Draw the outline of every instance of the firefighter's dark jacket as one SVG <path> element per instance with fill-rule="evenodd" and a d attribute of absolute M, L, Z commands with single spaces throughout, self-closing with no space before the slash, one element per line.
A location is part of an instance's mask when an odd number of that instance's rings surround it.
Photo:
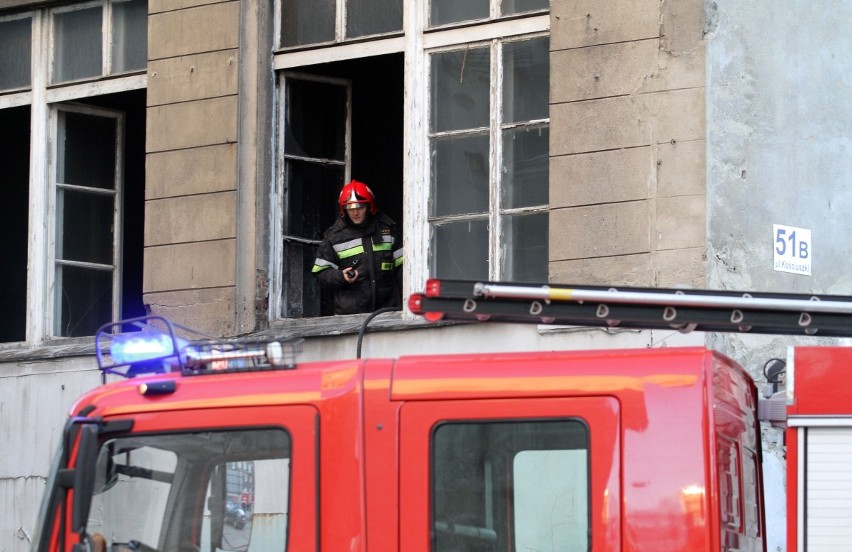
<path fill-rule="evenodd" d="M 312 270 L 323 286 L 334 291 L 334 314 L 350 314 L 372 312 L 382 307 L 401 306 L 401 269 L 403 262 L 402 241 L 394 221 L 382 213 L 370 216 L 361 226 L 352 225 L 347 216 L 340 218 L 326 231 Z M 358 279 L 350 284 L 345 281 L 342 272 L 346 267 L 354 267 L 358 272 Z"/>

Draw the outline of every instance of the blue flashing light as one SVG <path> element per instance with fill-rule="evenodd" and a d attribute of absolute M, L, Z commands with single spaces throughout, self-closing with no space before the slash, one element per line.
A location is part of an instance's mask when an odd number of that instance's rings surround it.
<path fill-rule="evenodd" d="M 132 377 L 143 374 L 169 372 L 180 369 L 189 341 L 177 336 L 175 332 L 178 328 L 189 333 L 207 337 L 190 329 L 171 322 L 161 316 L 146 316 L 138 318 L 132 318 L 104 325 L 98 330 L 95 341 L 98 364 L 103 374 L 102 379 L 105 384 L 106 374 L 114 374 L 126 377 Z M 122 333 L 122 329 L 129 327 L 140 328 L 137 332 Z"/>
<path fill-rule="evenodd" d="M 141 332 L 140 333 L 115 335 L 110 346 L 110 354 L 115 364 L 133 364 L 176 356 L 177 352 L 186 346 L 186 342 L 176 337 L 174 343 L 171 336 L 163 333 Z"/>

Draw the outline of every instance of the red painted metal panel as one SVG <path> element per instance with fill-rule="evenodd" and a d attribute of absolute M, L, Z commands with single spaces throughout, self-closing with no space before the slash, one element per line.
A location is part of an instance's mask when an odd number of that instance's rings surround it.
<path fill-rule="evenodd" d="M 850 398 L 849 386 L 845 384 L 852 369 L 852 347 L 796 347 L 794 353 L 795 382 L 793 404 L 788 407 L 788 415 L 852 415 L 852 402 Z"/>

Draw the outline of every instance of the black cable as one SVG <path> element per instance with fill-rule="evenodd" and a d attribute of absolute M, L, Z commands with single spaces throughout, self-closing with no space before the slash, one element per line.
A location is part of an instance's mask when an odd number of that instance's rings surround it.
<path fill-rule="evenodd" d="M 378 315 L 383 313 L 402 310 L 398 307 L 384 307 L 373 312 L 364 320 L 359 331 L 357 345 L 357 351 L 356 358 L 360 359 L 361 357 L 362 341 L 368 325 L 370 321 Z"/>

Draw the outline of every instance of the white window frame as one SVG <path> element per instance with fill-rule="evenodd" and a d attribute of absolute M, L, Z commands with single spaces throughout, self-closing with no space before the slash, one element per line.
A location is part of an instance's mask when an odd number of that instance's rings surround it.
<path fill-rule="evenodd" d="M 111 272 L 112 288 L 111 302 L 112 308 L 111 321 L 119 320 L 121 312 L 121 300 L 123 203 L 124 127 L 124 114 L 115 110 L 78 105 L 51 105 L 50 110 L 50 141 L 53 146 L 49 162 L 48 233 L 50 241 L 48 253 L 47 289 L 53 290 L 52 296 L 53 304 L 49 312 L 44 312 L 50 317 L 46 322 L 50 337 L 63 337 L 59 324 L 62 318 L 62 303 L 58 297 L 61 292 L 61 279 L 57 276 L 59 266 L 84 268 Z M 114 119 L 116 126 L 114 185 L 112 189 L 102 189 L 59 182 L 58 176 L 61 160 L 58 150 L 60 142 L 59 137 L 59 111 Z M 113 229 L 112 266 L 89 262 L 83 262 L 59 258 L 59 251 L 62 246 L 61 230 L 63 221 L 63 213 L 59 212 L 57 197 L 61 190 L 76 191 L 99 196 L 111 197 L 113 201 Z"/>
<path fill-rule="evenodd" d="M 426 75 L 430 74 L 432 54 L 457 51 L 467 47 L 473 48 L 489 48 L 491 82 L 489 102 L 490 106 L 489 125 L 487 129 L 489 140 L 489 206 L 486 214 L 426 215 L 431 237 L 433 227 L 443 223 L 470 220 L 487 220 L 489 231 L 488 257 L 489 261 L 489 279 L 494 281 L 503 279 L 503 266 L 510 237 L 505 235 L 502 218 L 506 216 L 547 212 L 548 204 L 514 208 L 508 208 L 500 206 L 503 177 L 501 169 L 503 156 L 503 131 L 508 129 L 549 125 L 549 118 L 518 122 L 508 123 L 503 120 L 503 45 L 514 42 L 520 42 L 540 38 L 546 38 L 549 34 L 540 32 L 524 35 L 514 35 L 510 37 L 499 36 L 484 42 L 467 42 L 446 47 L 432 49 L 427 51 Z M 427 126 L 425 150 L 430 151 L 431 139 L 445 136 L 464 135 L 473 131 L 482 132 L 486 127 L 432 133 Z M 431 174 L 427 174 L 425 181 L 427 186 L 431 187 Z M 427 100 L 426 107 L 431 106 L 432 102 Z M 427 269 L 431 264 L 430 259 L 427 259 Z M 428 112 L 426 121 L 430 120 Z"/>
<path fill-rule="evenodd" d="M 51 30 L 49 34 L 50 40 L 48 47 L 49 62 L 48 81 L 50 85 L 62 85 L 75 82 L 79 82 L 109 77 L 114 75 L 112 68 L 113 62 L 112 56 L 113 32 L 113 4 L 123 3 L 129 0 L 95 0 L 90 2 L 81 3 L 50 10 L 50 23 Z M 56 37 L 53 31 L 53 20 L 56 15 L 98 7 L 101 6 L 101 37 L 102 47 L 101 71 L 100 75 L 94 75 L 71 81 L 60 81 L 54 82 L 52 75 L 54 74 Z M 142 69 L 127 71 L 127 73 L 135 73 L 146 69 Z"/>
<path fill-rule="evenodd" d="M 496 41 L 524 40 L 549 35 L 550 15 L 537 15 L 524 18 L 491 22 L 469 27 L 455 27 L 445 30 L 433 29 L 424 34 L 419 54 L 422 58 L 418 66 L 418 78 L 422 84 L 417 91 L 418 95 L 414 100 L 418 106 L 417 119 L 407 125 L 407 144 L 414 140 L 417 154 L 411 161 L 412 167 L 405 170 L 406 174 L 417 174 L 420 185 L 415 187 L 406 182 L 404 207 L 407 211 L 415 214 L 412 221 L 405 224 L 405 260 L 404 287 L 406 295 L 423 288 L 427 279 L 432 276 L 430 269 L 431 226 L 429 212 L 431 197 L 429 110 L 431 104 L 430 73 L 430 55 L 437 52 L 455 50 L 470 45 L 492 44 Z M 500 240 L 493 240 L 494 231 L 489 231 L 489 273 L 493 275 L 499 268 L 501 260 L 499 250 Z M 490 221 L 501 214 L 494 211 L 497 190 L 492 190 L 492 198 L 488 216 Z M 491 104 L 492 115 L 490 125 L 495 126 L 494 111 L 503 107 L 492 99 Z M 491 86 L 492 94 L 502 87 L 502 81 L 494 81 Z M 492 75 L 502 75 L 502 66 L 498 68 L 500 73 L 493 73 L 494 64 L 498 62 L 492 54 Z M 425 26 L 428 14 L 423 7 L 421 24 Z M 490 160 L 492 172 L 499 166 L 492 156 Z M 490 156 L 501 154 L 491 143 Z"/>
<path fill-rule="evenodd" d="M 314 48 L 334 44 L 344 44 L 348 42 L 374 39 L 402 34 L 405 29 L 405 11 L 410 0 L 403 0 L 403 28 L 398 31 L 393 31 L 385 33 L 347 38 L 345 35 L 346 31 L 347 0 L 336 0 L 335 13 L 335 37 L 330 41 L 293 46 L 280 47 L 281 41 L 281 24 L 282 8 L 280 0 L 275 0 L 273 10 L 274 19 L 273 30 L 274 49 L 283 52 L 294 49 Z M 370 43 L 359 43 L 354 45 L 352 57 L 365 57 L 364 51 L 359 49 Z M 337 60 L 349 58 L 333 58 Z"/>
<path fill-rule="evenodd" d="M 54 104 L 103 95 L 147 88 L 147 68 L 117 77 L 56 85 L 50 83 L 53 38 L 52 15 L 57 8 L 42 8 L 15 15 L 15 17 L 32 17 L 31 83 L 27 90 L 5 93 L 0 92 L 0 109 L 30 106 L 30 167 L 27 272 L 27 301 L 24 344 L 34 345 L 56 337 L 53 328 L 54 294 L 51 285 L 53 278 L 52 254 L 54 245 L 52 230 L 53 221 L 52 206 L 51 171 L 47 161 L 52 158 L 51 127 L 50 119 Z M 20 345 L 13 343 L 0 343 L 0 350 Z"/>
<path fill-rule="evenodd" d="M 403 265 L 403 306 L 411 293 L 422 290 L 430 275 L 429 254 L 431 226 L 429 222 L 430 183 L 429 162 L 429 107 L 430 97 L 429 53 L 442 49 L 457 49 L 469 44 L 550 36 L 550 16 L 548 11 L 499 18 L 499 0 L 492 0 L 492 19 L 430 28 L 428 24 L 429 2 L 405 0 L 403 16 L 403 37 L 379 37 L 354 44 L 340 44 L 328 47 L 303 47 L 298 51 L 279 50 L 273 57 L 273 68 L 278 71 L 327 62 L 402 52 L 405 57 L 404 92 L 404 157 L 402 184 L 403 188 L 403 209 L 406 214 L 402 227 L 405 261 Z M 281 323 L 294 319 L 284 319 L 279 315 L 282 283 L 279 271 L 270 288 L 269 321 Z M 270 275 L 283 268 L 277 265 L 282 251 L 276 248 Z M 276 2 L 276 25 L 280 19 L 280 4 Z M 279 30 L 276 26 L 275 38 L 278 45 Z M 405 317 L 414 318 L 409 312 Z"/>
<path fill-rule="evenodd" d="M 492 21 L 496 21 L 503 18 L 509 18 L 523 16 L 530 14 L 542 13 L 546 13 L 550 10 L 544 9 L 537 9 L 526 12 L 520 12 L 507 15 L 501 15 L 503 0 L 489 0 L 489 15 L 484 18 L 473 20 L 465 20 L 438 25 L 430 26 L 429 21 L 431 4 L 431 0 L 427 0 L 423 3 L 425 13 L 424 24 L 424 28 L 431 30 L 440 30 L 459 26 L 472 23 L 486 23 Z"/>

